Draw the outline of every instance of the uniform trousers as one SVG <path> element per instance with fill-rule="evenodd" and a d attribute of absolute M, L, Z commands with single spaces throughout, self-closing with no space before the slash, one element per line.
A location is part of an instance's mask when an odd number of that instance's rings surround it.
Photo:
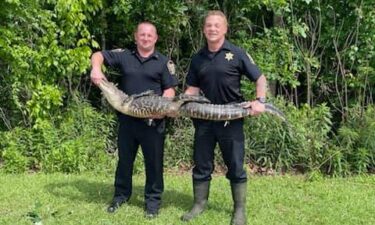
<path fill-rule="evenodd" d="M 146 123 L 144 119 L 121 115 L 119 118 L 118 146 L 119 159 L 116 171 L 115 180 L 115 198 L 119 198 L 128 201 L 132 194 L 132 179 L 134 162 L 139 146 L 141 147 L 144 158 L 146 177 L 144 193 L 145 203 L 145 208 L 149 211 L 156 211 L 159 209 L 161 202 L 161 196 L 164 189 L 163 172 L 163 157 L 165 133 L 164 130 L 165 120 L 154 120 L 152 125 Z"/>
<path fill-rule="evenodd" d="M 232 120 L 227 122 L 221 121 L 211 121 L 194 119 L 193 122 L 195 129 L 193 158 L 195 165 L 193 169 L 193 180 L 198 181 L 208 181 L 212 179 L 211 175 L 214 170 L 214 152 L 216 144 L 218 143 L 221 151 L 224 162 L 228 170 L 225 177 L 233 183 L 242 183 L 247 181 L 246 171 L 244 169 L 244 142 L 243 123 L 243 119 Z"/>

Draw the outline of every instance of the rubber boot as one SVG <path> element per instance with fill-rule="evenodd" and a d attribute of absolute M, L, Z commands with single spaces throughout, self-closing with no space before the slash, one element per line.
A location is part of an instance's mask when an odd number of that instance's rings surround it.
<path fill-rule="evenodd" d="M 246 203 L 247 183 L 245 182 L 243 183 L 231 183 L 232 196 L 234 204 L 234 208 L 231 221 L 231 225 L 246 225 Z"/>
<path fill-rule="evenodd" d="M 188 221 L 194 218 L 204 211 L 206 205 L 208 200 L 209 192 L 210 181 L 202 181 L 204 182 L 198 181 L 193 181 L 194 204 L 191 210 L 183 215 L 181 218 L 182 221 Z"/>

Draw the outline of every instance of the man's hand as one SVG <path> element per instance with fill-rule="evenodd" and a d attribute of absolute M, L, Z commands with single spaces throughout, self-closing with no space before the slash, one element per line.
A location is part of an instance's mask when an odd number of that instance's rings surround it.
<path fill-rule="evenodd" d="M 172 88 L 165 89 L 163 92 L 163 95 L 162 96 L 172 102 L 175 96 L 175 91 L 174 87 L 170 87 Z M 174 118 L 178 116 L 178 112 L 177 114 L 173 109 L 171 110 L 166 115 L 166 116 Z"/>
<path fill-rule="evenodd" d="M 91 70 L 90 77 L 92 82 L 96 85 L 98 85 L 102 80 L 106 80 L 106 78 L 102 71 L 100 70 L 102 69 L 98 69 L 94 68 Z"/>
<path fill-rule="evenodd" d="M 256 116 L 264 112 L 265 110 L 265 105 L 262 103 L 256 100 L 254 101 L 249 101 L 242 104 L 242 107 L 245 108 L 249 110 L 251 116 Z"/>

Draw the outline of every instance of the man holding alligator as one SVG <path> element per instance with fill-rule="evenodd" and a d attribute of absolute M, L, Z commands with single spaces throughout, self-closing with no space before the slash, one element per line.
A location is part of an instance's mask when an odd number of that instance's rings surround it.
<path fill-rule="evenodd" d="M 257 100 L 245 103 L 242 107 L 250 109 L 250 115 L 257 115 L 265 111 L 266 79 L 254 63 L 250 56 L 243 50 L 232 44 L 224 38 L 228 28 L 226 16 L 220 11 L 210 11 L 205 18 L 203 30 L 206 39 L 207 45 L 200 50 L 192 59 L 186 81 L 188 87 L 185 91 L 185 94 L 192 95 L 198 95 L 202 92 L 213 104 L 226 104 L 243 102 L 243 98 L 240 92 L 240 85 L 241 75 L 243 74 L 251 80 L 256 82 L 256 92 Z M 244 142 L 243 119 L 232 120 L 229 122 L 192 119 L 195 127 L 194 148 L 193 189 L 194 193 L 194 204 L 191 210 L 182 216 L 182 221 L 189 221 L 195 217 L 203 211 L 208 200 L 211 175 L 214 169 L 214 151 L 216 143 L 218 143 L 223 156 L 224 161 L 228 169 L 226 176 L 230 182 L 234 206 L 231 222 L 231 224 L 240 225 L 246 224 L 246 189 L 247 177 L 243 166 L 244 162 Z"/>
<path fill-rule="evenodd" d="M 115 192 L 112 201 L 107 210 L 111 213 L 115 212 L 122 204 L 127 202 L 131 196 L 132 192 L 132 180 L 133 166 L 139 145 L 142 147 L 146 171 L 146 180 L 144 196 L 145 198 L 145 216 L 148 218 L 154 218 L 158 214 L 161 202 L 161 196 L 164 189 L 163 176 L 163 155 L 165 134 L 164 127 L 164 120 L 158 117 L 147 119 L 137 118 L 119 113 L 118 149 L 119 159 L 116 171 L 114 186 L 115 186 Z M 92 69 L 91 72 L 91 81 L 98 86 L 101 81 L 106 79 L 101 69 L 103 63 L 109 66 L 119 68 L 121 72 L 120 84 L 119 86 L 122 91 L 130 95 L 139 94 L 148 90 L 152 90 L 157 94 L 169 98 L 173 98 L 175 94 L 174 86 L 177 86 L 177 81 L 173 75 L 173 65 L 166 57 L 154 49 L 158 38 L 156 27 L 152 24 L 148 22 L 143 22 L 138 25 L 134 35 L 136 43 L 136 50 L 132 51 L 125 49 L 118 49 L 110 51 L 103 51 L 94 53 L 91 58 Z"/>

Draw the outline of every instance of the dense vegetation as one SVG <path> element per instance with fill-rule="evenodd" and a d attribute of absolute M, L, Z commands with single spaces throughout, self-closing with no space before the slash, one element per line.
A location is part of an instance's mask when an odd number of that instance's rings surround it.
<path fill-rule="evenodd" d="M 133 31 L 138 22 L 148 20 L 156 24 L 159 32 L 158 49 L 173 59 L 177 66 L 180 92 L 185 88 L 184 80 L 191 56 L 205 43 L 201 31 L 203 14 L 210 9 L 222 9 L 228 16 L 230 27 L 228 39 L 244 48 L 250 53 L 269 80 L 269 96 L 287 115 L 289 122 L 288 126 L 270 116 L 246 119 L 246 159 L 252 165 L 263 170 L 289 171 L 293 170 L 321 172 L 332 175 L 346 175 L 373 172 L 375 168 L 375 109 L 374 104 L 375 88 L 375 4 L 373 0 L 322 1 L 318 0 L 253 0 L 239 1 L 161 0 L 157 2 L 148 0 L 4 0 L 0 13 L 0 169 L 9 172 L 21 172 L 26 170 L 76 172 L 109 167 L 116 149 L 116 115 L 100 96 L 99 90 L 91 85 L 88 74 L 90 67 L 89 57 L 93 51 L 122 47 L 134 48 Z M 165 158 L 166 166 L 189 166 L 191 162 L 191 150 L 193 129 L 189 119 L 182 118 L 169 121 Z M 253 98 L 254 86 L 244 79 L 243 92 L 249 99 Z M 116 80 L 117 71 L 107 71 L 110 80 Z M 219 156 L 216 163 L 222 163 Z"/>

